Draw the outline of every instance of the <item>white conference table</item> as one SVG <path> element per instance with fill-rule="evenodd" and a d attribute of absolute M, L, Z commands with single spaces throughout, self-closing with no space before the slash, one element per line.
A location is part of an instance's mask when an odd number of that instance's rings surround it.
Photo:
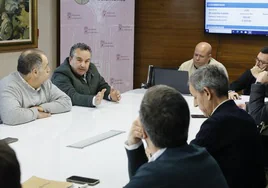
<path fill-rule="evenodd" d="M 52 180 L 65 181 L 67 177 L 75 175 L 99 179 L 100 183 L 94 187 L 98 188 L 117 187 L 122 187 L 129 181 L 127 163 L 127 158 L 124 146 L 127 135 L 132 123 L 137 118 L 140 103 L 145 91 L 144 89 L 137 89 L 122 94 L 122 100 L 118 103 L 103 101 L 101 105 L 96 108 L 90 108 L 74 106 L 70 112 L 61 114 L 57 114 L 45 119 L 41 119 L 28 123 L 16 126 L 0 125 L 0 139 L 7 137 L 14 137 L 19 139 L 19 141 L 10 145 L 16 152 L 21 168 L 21 181 L 23 182 L 33 176 Z M 110 130 L 116 130 L 127 131 L 124 133 L 81 149 L 70 148 L 66 146 Z M 188 141 L 191 141 L 199 130 L 204 118 L 191 118 L 190 122 L 189 135 Z M 189 96 L 185 96 L 190 108 L 191 114 L 202 114 L 199 108 L 193 107 L 193 97 Z"/>

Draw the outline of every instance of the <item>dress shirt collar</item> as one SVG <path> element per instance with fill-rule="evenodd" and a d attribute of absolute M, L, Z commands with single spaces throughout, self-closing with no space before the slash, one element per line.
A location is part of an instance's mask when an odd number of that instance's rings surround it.
<path fill-rule="evenodd" d="M 221 105 L 230 100 L 231 99 L 227 99 L 225 100 L 218 105 L 213 111 L 210 116 L 214 115 L 213 114 Z"/>
<path fill-rule="evenodd" d="M 42 88 L 40 87 L 36 89 L 31 86 L 21 75 L 18 71 L 17 73 L 21 79 L 28 87 L 34 91 L 38 91 Z"/>
<path fill-rule="evenodd" d="M 83 80 L 87 83 L 87 75 L 85 73 L 83 76 Z"/>
<path fill-rule="evenodd" d="M 158 158 L 165 152 L 166 148 L 161 148 L 163 149 L 160 149 L 152 155 L 152 158 L 151 156 L 148 162 L 152 162 L 156 160 Z"/>

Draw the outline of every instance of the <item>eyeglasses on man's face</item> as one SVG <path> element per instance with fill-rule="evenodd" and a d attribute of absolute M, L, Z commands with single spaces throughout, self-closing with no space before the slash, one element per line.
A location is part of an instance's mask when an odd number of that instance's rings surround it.
<path fill-rule="evenodd" d="M 261 60 L 257 57 L 255 59 L 256 63 L 267 64 L 268 64 L 268 62 Z"/>

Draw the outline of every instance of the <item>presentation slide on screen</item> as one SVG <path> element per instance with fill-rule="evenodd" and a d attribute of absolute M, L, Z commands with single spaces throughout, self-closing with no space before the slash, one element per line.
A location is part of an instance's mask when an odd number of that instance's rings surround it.
<path fill-rule="evenodd" d="M 206 0 L 205 15 L 205 31 L 209 33 L 235 33 L 240 34 L 238 33 L 249 34 L 261 34 L 268 35 L 268 0 L 245 0 L 241 1 L 227 0 Z"/>

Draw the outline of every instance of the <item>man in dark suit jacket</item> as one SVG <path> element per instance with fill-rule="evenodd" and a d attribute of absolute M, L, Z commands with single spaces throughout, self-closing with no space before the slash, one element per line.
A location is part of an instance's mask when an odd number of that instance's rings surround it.
<path fill-rule="evenodd" d="M 229 93 L 229 98 L 234 100 L 239 98 L 238 92 L 242 90 L 243 95 L 250 95 L 251 89 L 251 85 L 256 82 L 256 78 L 258 74 L 266 70 L 267 72 L 268 68 L 268 46 L 262 48 L 255 59 L 255 63 L 254 67 L 245 71 L 238 79 L 234 81 L 230 84 Z M 268 94 L 265 95 L 268 96 Z"/>
<path fill-rule="evenodd" d="M 255 121 L 258 125 L 262 123 L 263 123 L 268 126 L 268 104 L 266 101 L 265 103 L 266 90 L 268 82 L 268 71 L 263 71 L 265 72 L 262 72 L 257 76 L 256 83 L 252 84 L 251 88 L 250 99 L 248 104 L 248 108 L 249 114 L 253 117 Z M 261 139 L 263 147 L 264 160 L 264 164 L 266 171 L 266 176 L 268 182 L 268 149 L 267 151 L 268 144 L 268 128 L 266 128 L 262 133 Z"/>
<path fill-rule="evenodd" d="M 69 56 L 65 60 L 54 72 L 51 80 L 56 86 L 68 95 L 71 99 L 73 105 L 89 107 L 94 107 L 98 106 L 101 102 L 103 98 L 107 100 L 115 101 L 116 102 L 120 100 L 120 92 L 110 87 L 98 71 L 96 67 L 91 61 L 91 56 L 92 52 L 91 48 L 87 45 L 83 43 L 77 43 L 71 47 Z"/>
<path fill-rule="evenodd" d="M 266 183 L 265 182 L 264 169 L 262 161 L 262 157 L 260 140 L 256 125 L 252 117 L 246 112 L 238 107 L 233 100 L 228 100 L 228 80 L 223 71 L 215 66 L 210 65 L 197 70 L 190 78 L 190 91 L 194 97 L 195 97 L 199 107 L 208 118 L 201 126 L 200 130 L 193 141 L 191 143 L 201 146 L 206 148 L 209 153 L 213 156 L 218 163 L 225 177 L 230 188 L 264 188 Z"/>
<path fill-rule="evenodd" d="M 208 153 L 205 149 L 194 145 L 188 145 L 187 142 L 189 122 L 189 109 L 185 100 L 179 92 L 173 88 L 167 86 L 160 85 L 150 88 L 146 93 L 141 104 L 139 114 L 139 118 L 133 122 L 126 145 L 129 165 L 130 182 L 124 187 L 129 188 L 142 188 L 146 187 L 151 188 L 157 187 L 166 188 L 174 188 L 181 187 L 194 188 L 198 187 L 211 188 L 224 188 L 228 187 L 225 179 L 217 163 Z M 145 150 L 141 139 L 143 139 L 147 146 Z"/>
<path fill-rule="evenodd" d="M 268 103 L 265 102 L 265 97 L 266 89 L 268 82 L 268 71 L 264 71 L 264 72 L 259 73 L 258 77 L 257 75 L 256 83 L 252 84 L 251 88 L 250 99 L 249 103 L 248 104 L 248 110 L 251 115 L 255 120 L 257 124 L 260 124 L 261 122 L 265 122 L 263 123 L 268 124 Z"/>

